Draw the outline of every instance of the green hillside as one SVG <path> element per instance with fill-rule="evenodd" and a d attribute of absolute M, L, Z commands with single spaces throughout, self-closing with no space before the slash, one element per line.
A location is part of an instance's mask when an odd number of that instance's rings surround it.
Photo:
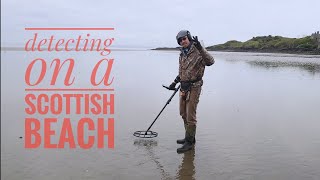
<path fill-rule="evenodd" d="M 243 42 L 237 41 L 235 40 L 229 41 L 225 43 L 207 47 L 207 50 L 220 51 L 243 51 L 264 52 L 280 52 L 297 53 L 301 53 L 320 54 L 320 50 L 318 49 L 318 45 L 316 40 L 308 36 L 301 38 L 290 38 L 278 36 L 274 36 L 268 35 L 270 36 L 263 36 L 255 37 L 247 41 Z"/>

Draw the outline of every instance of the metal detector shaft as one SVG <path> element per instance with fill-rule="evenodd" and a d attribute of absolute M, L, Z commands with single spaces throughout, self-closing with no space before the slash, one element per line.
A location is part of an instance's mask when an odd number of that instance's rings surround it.
<path fill-rule="evenodd" d="M 156 117 L 154 121 L 152 123 L 147 130 L 145 134 L 147 134 L 147 133 L 151 128 L 160 115 L 166 107 L 171 101 L 172 99 L 180 88 L 180 84 L 175 90 L 174 92 L 168 100 L 165 105 L 160 112 Z"/>

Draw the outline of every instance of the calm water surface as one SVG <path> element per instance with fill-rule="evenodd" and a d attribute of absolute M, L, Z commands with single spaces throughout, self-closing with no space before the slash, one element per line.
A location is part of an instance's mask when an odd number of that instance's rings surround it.
<path fill-rule="evenodd" d="M 42 57 L 50 60 L 57 57 L 64 58 L 73 57 L 77 60 L 74 72 L 76 79 L 75 87 L 90 87 L 88 79 L 92 68 L 100 58 L 99 53 L 82 54 L 62 53 L 53 55 L 45 53 L 28 54 L 16 51 L 1 52 L 1 177 L 5 180 L 28 179 L 32 180 L 55 179 L 198 179 L 229 179 L 233 180 L 248 179 L 268 180 L 272 179 L 291 180 L 320 180 L 320 56 L 290 55 L 280 54 L 237 53 L 212 52 L 217 63 L 206 69 L 203 88 L 198 109 L 197 143 L 194 150 L 183 154 L 177 154 L 175 149 L 179 147 L 175 141 L 183 136 L 183 124 L 178 111 L 178 96 L 175 97 L 151 129 L 160 135 L 152 140 L 137 139 L 131 134 L 137 130 L 146 130 L 172 93 L 162 88 L 162 84 L 169 85 L 178 73 L 178 52 L 166 51 L 114 51 L 111 56 L 115 58 L 113 70 L 115 97 L 115 149 L 102 149 L 92 148 L 88 150 L 78 149 L 49 149 L 40 148 L 32 150 L 24 148 L 24 133 L 25 105 L 24 101 L 25 91 L 24 74 L 27 66 L 34 57 Z M 77 122 L 82 115 L 72 115 L 73 122 Z M 53 127 L 59 131 L 60 123 Z M 60 114 L 57 118 L 64 118 Z"/>

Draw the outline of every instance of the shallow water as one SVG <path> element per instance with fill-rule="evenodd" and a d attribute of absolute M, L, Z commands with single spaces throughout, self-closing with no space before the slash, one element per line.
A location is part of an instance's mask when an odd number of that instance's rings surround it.
<path fill-rule="evenodd" d="M 250 179 L 315 180 L 320 179 L 320 74 L 320 56 L 314 56 L 278 54 L 212 52 L 217 63 L 206 69 L 203 88 L 197 113 L 198 117 L 197 142 L 194 150 L 184 154 L 177 154 L 175 140 L 183 136 L 183 124 L 178 112 L 178 95 L 174 98 L 151 129 L 159 133 L 158 137 L 150 140 L 138 139 L 132 135 L 135 130 L 146 130 L 172 93 L 162 88 L 162 84 L 169 85 L 178 73 L 178 52 L 170 51 L 115 51 L 111 54 L 115 59 L 113 74 L 114 78 L 115 102 L 115 149 L 105 149 L 92 148 L 87 150 L 79 149 L 48 149 L 40 148 L 32 150 L 24 148 L 24 138 L 20 139 L 24 134 L 25 103 L 24 99 L 25 93 L 24 73 L 32 58 L 41 57 L 48 59 L 59 57 L 63 58 L 74 57 L 77 61 L 75 73 L 77 79 L 75 87 L 88 87 L 88 79 L 91 67 L 101 58 L 98 53 L 84 54 L 61 53 L 53 55 L 45 53 L 29 54 L 16 51 L 1 52 L 1 53 L 1 164 L 2 179 L 8 180 L 15 179 L 133 179 Z M 72 115 L 71 119 L 78 120 L 82 115 Z"/>

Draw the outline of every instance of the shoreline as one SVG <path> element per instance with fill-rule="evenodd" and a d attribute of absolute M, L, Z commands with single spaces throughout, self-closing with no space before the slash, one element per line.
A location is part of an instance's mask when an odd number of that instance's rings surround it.
<path fill-rule="evenodd" d="M 145 51 L 150 49 L 142 48 L 110 48 L 110 50 L 115 51 Z M 1 51 L 24 51 L 26 50 L 22 47 L 1 47 Z M 65 50 L 57 51 L 52 51 L 44 50 L 40 51 L 36 50 L 34 51 L 25 51 L 28 52 L 68 52 L 70 51 L 63 51 Z M 81 51 L 71 50 L 70 52 L 74 52 L 72 51 L 79 52 L 90 52 L 89 50 L 87 51 Z"/>
<path fill-rule="evenodd" d="M 254 51 L 246 50 L 207 50 L 207 51 L 224 52 L 240 52 L 257 53 L 267 53 L 284 54 L 288 54 L 305 55 L 320 55 L 320 50 L 315 52 L 314 51 L 310 52 L 311 51 L 307 52 L 309 51 L 302 52 L 292 51 L 258 51 L 252 50 Z"/>
<path fill-rule="evenodd" d="M 287 54 L 306 55 L 319 55 L 320 57 L 320 50 L 318 51 L 306 51 L 302 52 L 294 51 L 270 51 L 248 50 L 214 50 L 208 49 L 206 48 L 207 51 L 220 52 L 239 52 L 258 53 L 268 53 L 283 54 Z M 179 51 L 179 49 L 177 48 L 170 48 L 165 47 L 161 48 L 146 49 L 132 48 L 115 48 L 110 50 L 117 51 L 146 51 L 150 50 L 155 51 Z M 23 47 L 1 47 L 1 51 L 25 51 Z M 44 52 L 46 52 L 45 50 Z M 62 50 L 61 52 L 63 52 Z"/>
<path fill-rule="evenodd" d="M 257 53 L 268 53 L 285 54 L 289 54 L 306 55 L 320 55 L 320 50 L 318 51 L 306 51 L 302 52 L 294 51 L 267 51 L 251 50 L 214 50 L 208 49 L 206 48 L 207 51 L 222 52 L 240 52 Z M 179 49 L 175 48 L 154 48 L 149 50 L 167 51 L 179 51 Z"/>

